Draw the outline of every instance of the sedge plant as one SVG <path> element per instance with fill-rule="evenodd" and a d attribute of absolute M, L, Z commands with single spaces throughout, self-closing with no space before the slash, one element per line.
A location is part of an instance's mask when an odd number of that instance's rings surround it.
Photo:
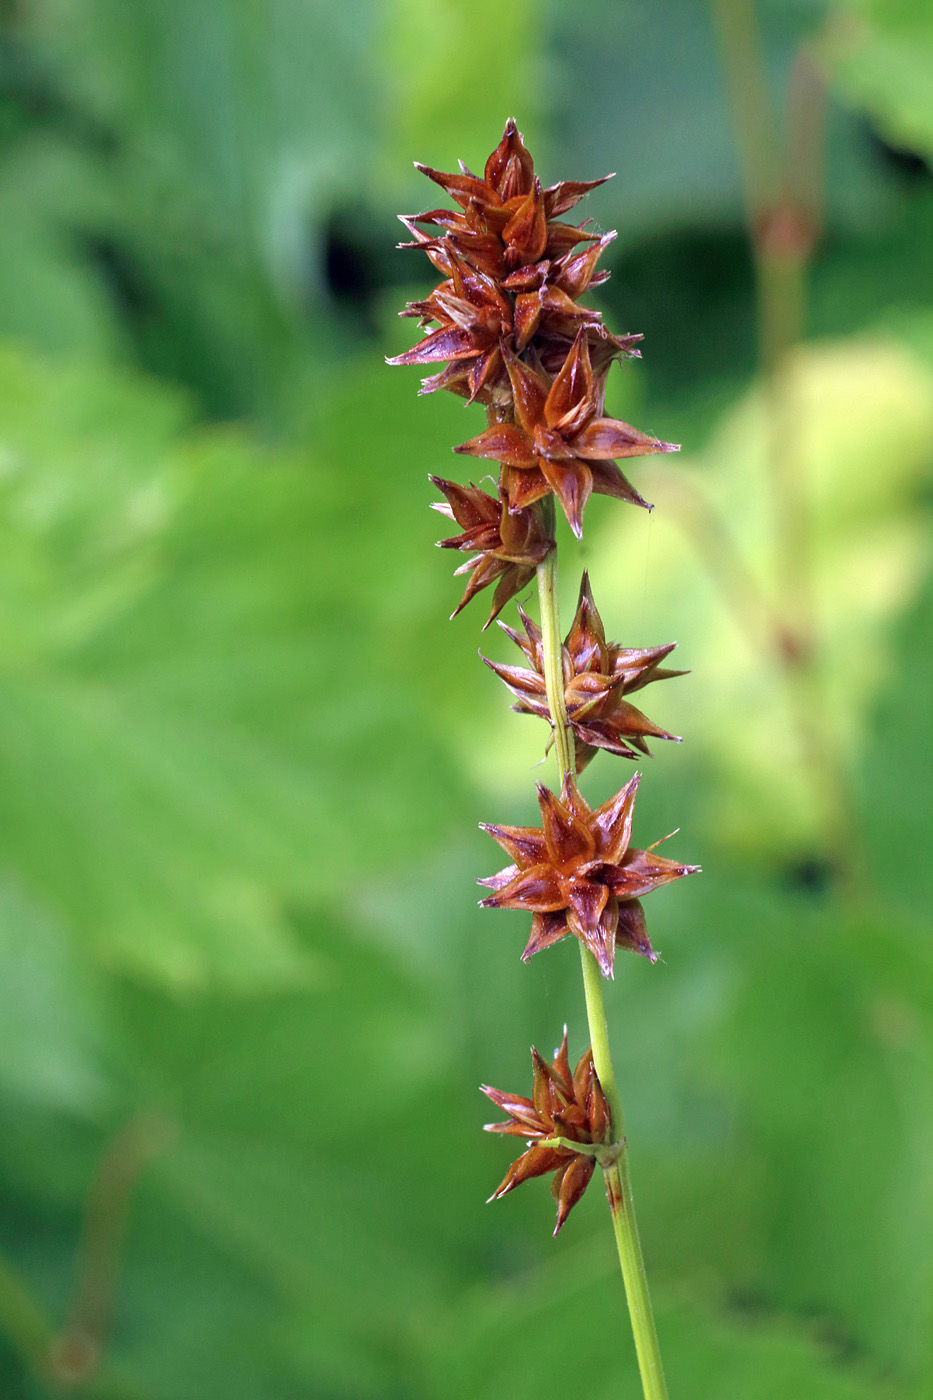
<path fill-rule="evenodd" d="M 542 718 L 559 767 L 556 787 L 537 786 L 541 826 L 483 825 L 508 858 L 505 867 L 479 882 L 489 890 L 483 908 L 524 910 L 531 920 L 524 961 L 570 936 L 579 943 L 591 1045 L 571 1068 L 567 1033 L 551 1061 L 532 1049 L 533 1086 L 528 1097 L 483 1085 L 483 1092 L 506 1116 L 487 1130 L 526 1142 L 490 1199 L 499 1199 L 530 1178 L 550 1175 L 557 1208 L 556 1235 L 599 1168 L 605 1183 L 646 1400 L 662 1400 L 667 1394 L 635 1216 L 621 1103 L 610 1052 L 604 997 L 619 948 L 656 961 L 641 901 L 647 894 L 698 869 L 631 844 L 638 773 L 602 806 L 590 807 L 577 780 L 597 754 L 630 762 L 649 752 L 648 739 L 676 740 L 632 702 L 634 693 L 682 673 L 665 667 L 674 644 L 634 649 L 608 641 L 586 573 L 570 630 L 562 640 L 557 601 L 556 503 L 575 536 L 582 539 L 587 502 L 594 491 L 651 510 L 617 463 L 678 449 L 604 413 L 606 383 L 614 360 L 638 355 L 639 335 L 613 335 L 581 298 L 609 276 L 597 263 L 615 234 L 599 236 L 560 218 L 604 179 L 542 186 L 515 121 L 509 120 L 480 177 L 463 165 L 453 175 L 418 166 L 456 205 L 402 218 L 415 247 L 425 252 L 442 279 L 426 299 L 409 304 L 401 314 L 417 318 L 426 333 L 415 346 L 388 363 L 434 367 L 420 392 L 449 391 L 485 408 L 486 428 L 453 451 L 499 465 L 496 493 L 432 476 L 444 500 L 435 506 L 459 531 L 438 543 L 468 556 L 456 571 L 467 579 L 455 616 L 483 589 L 494 588 L 486 628 L 516 594 L 537 580 L 539 620 L 518 609 L 523 631 L 499 623 L 521 654 L 521 666 L 485 661 L 516 698 L 515 710 Z"/>

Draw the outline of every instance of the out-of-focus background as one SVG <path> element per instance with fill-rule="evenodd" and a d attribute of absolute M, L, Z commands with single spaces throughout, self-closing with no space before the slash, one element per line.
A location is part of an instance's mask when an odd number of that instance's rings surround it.
<path fill-rule="evenodd" d="M 582 549 L 560 535 L 565 623 L 585 563 L 611 639 L 638 647 L 676 639 L 687 676 L 649 691 L 651 718 L 686 738 L 645 762 L 635 844 L 681 829 L 665 849 L 706 873 L 653 896 L 646 910 L 659 964 L 623 956 L 608 996 L 641 1224 L 672 1393 L 684 1400 L 886 1400 L 933 1395 L 933 1007 L 929 528 L 933 438 L 933 14 L 926 0 L 750 1 L 367 0 L 3 0 L 0 81 L 0 1396 L 12 1400 L 72 1394 L 94 1400 L 488 1400 L 639 1393 L 605 1203 L 595 1182 L 557 1241 L 545 1182 L 485 1206 L 509 1161 L 508 1144 L 485 1135 L 480 1081 L 527 1093 L 530 1044 L 552 1051 L 566 1019 L 575 1055 L 587 1036 L 574 945 L 519 964 L 527 917 L 477 911 L 474 879 L 502 863 L 476 823 L 532 821 L 543 737 L 476 658 L 488 594 L 448 623 L 458 593 L 425 474 L 468 475 L 449 447 L 481 430 L 483 414 L 448 395 L 417 399 L 418 371 L 384 367 L 417 333 L 395 313 L 433 280 L 393 217 L 442 202 L 410 162 L 479 168 L 514 114 L 546 183 L 619 172 L 582 207 L 597 229 L 619 228 L 596 301 L 613 331 L 644 331 L 644 361 L 613 369 L 609 410 L 685 449 L 632 467 L 654 515 L 594 498 Z M 632 767 L 600 755 L 583 782 L 594 802 L 628 779 Z M 485 654 L 510 661 L 508 641 L 491 629 Z"/>

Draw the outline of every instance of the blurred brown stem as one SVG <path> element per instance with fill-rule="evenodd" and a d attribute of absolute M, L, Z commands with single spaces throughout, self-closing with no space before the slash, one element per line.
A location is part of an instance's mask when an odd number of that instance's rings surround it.
<path fill-rule="evenodd" d="M 808 269 L 821 230 L 824 176 L 825 90 L 821 75 L 805 47 L 798 51 L 790 72 L 787 91 L 787 127 L 783 153 L 775 133 L 766 68 L 753 0 L 713 0 L 741 165 L 746 217 L 756 274 L 760 362 L 766 400 L 768 477 L 770 482 L 775 554 L 776 603 L 752 606 L 772 616 L 773 648 L 785 680 L 791 717 L 798 736 L 800 755 L 822 808 L 827 853 L 837 876 L 850 883 L 855 866 L 851 801 L 823 692 L 813 562 L 812 517 L 799 435 L 799 414 L 789 360 L 790 351 L 805 337 Z"/>
<path fill-rule="evenodd" d="M 68 1391 L 88 1400 L 140 1400 L 139 1392 L 107 1367 L 102 1367 L 89 1375 L 74 1378 L 63 1375 L 53 1363 L 59 1335 L 11 1261 L 0 1254 L 0 1327 L 12 1349 L 24 1364 L 56 1392 Z"/>
<path fill-rule="evenodd" d="M 760 212 L 772 205 L 777 188 L 778 154 L 768 93 L 768 82 L 753 0 L 713 0 L 713 8 L 725 65 L 725 73 L 733 115 L 734 129 L 738 146 L 748 228 L 753 235 Z"/>
<path fill-rule="evenodd" d="M 165 1146 L 171 1135 L 169 1126 L 155 1114 L 139 1114 L 132 1118 L 112 1140 L 102 1157 L 87 1200 L 83 1230 L 78 1250 L 75 1287 L 67 1321 L 49 1351 L 49 1363 L 55 1376 L 71 1385 L 87 1379 L 98 1369 L 110 1329 L 115 1294 L 131 1201 L 143 1169 Z"/>
<path fill-rule="evenodd" d="M 57 1331 L 10 1261 L 0 1255 L 0 1326 L 18 1356 L 55 1391 L 71 1391 L 90 1400 L 138 1400 L 138 1393 L 103 1363 L 131 1199 L 143 1168 L 167 1145 L 172 1128 L 154 1114 L 139 1114 L 121 1129 L 104 1152 L 86 1203 L 84 1226 L 78 1250 L 75 1288 L 67 1322 Z"/>
<path fill-rule="evenodd" d="M 768 82 L 753 0 L 714 0 L 740 157 L 747 224 L 756 274 L 760 363 L 768 400 L 769 462 L 775 542 L 776 581 L 784 629 L 797 635 L 797 644 L 787 656 L 794 663 L 814 650 L 814 621 L 809 506 L 799 450 L 796 408 L 787 365 L 788 352 L 803 339 L 806 317 L 806 270 L 816 240 L 820 201 L 823 107 L 818 73 L 804 52 L 796 57 L 788 87 L 788 136 L 782 160 L 774 129 Z"/>

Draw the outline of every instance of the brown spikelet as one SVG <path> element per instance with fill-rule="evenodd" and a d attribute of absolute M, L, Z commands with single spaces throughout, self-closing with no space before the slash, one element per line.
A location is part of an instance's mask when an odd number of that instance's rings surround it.
<path fill-rule="evenodd" d="M 510 512 L 504 500 L 495 498 L 473 485 L 465 487 L 433 475 L 430 480 L 446 497 L 445 502 L 436 503 L 434 508 L 461 526 L 463 533 L 437 542 L 439 546 L 472 553 L 476 556 L 454 571 L 458 574 L 469 573 L 467 588 L 452 616 L 456 616 L 479 591 L 493 583 L 497 583 L 492 609 L 485 625 L 489 626 L 510 598 L 531 580 L 538 565 L 554 546 L 554 540 L 548 537 L 537 513 L 530 510 Z"/>
<path fill-rule="evenodd" d="M 619 945 L 655 961 L 658 957 L 648 938 L 640 898 L 661 886 L 698 871 L 699 867 L 685 865 L 630 846 L 633 810 L 640 777 L 637 773 L 620 792 L 596 809 L 590 809 L 571 776 L 567 774 L 559 797 L 539 783 L 538 797 L 542 820 L 541 829 L 482 824 L 482 828 L 503 848 L 514 864 L 478 882 L 493 890 L 480 907 L 525 910 L 532 914 L 532 927 L 523 960 L 573 934 L 593 953 L 605 977 L 613 977 L 615 951 Z"/>
<path fill-rule="evenodd" d="M 545 1145 L 548 1139 L 558 1138 L 583 1145 L 608 1145 L 611 1138 L 611 1114 L 594 1068 L 591 1049 L 585 1051 L 572 1075 L 569 1067 L 567 1030 L 565 1026 L 561 1045 L 550 1063 L 532 1048 L 533 1072 L 532 1099 L 510 1094 L 482 1085 L 482 1092 L 508 1116 L 509 1122 L 484 1125 L 489 1132 L 524 1138 L 529 1147 L 511 1166 L 490 1200 L 497 1200 L 527 1180 L 553 1172 L 552 1192 L 558 1208 L 555 1237 L 575 1204 L 580 1200 L 597 1166 L 593 1153 L 575 1152 L 571 1146 Z"/>
<path fill-rule="evenodd" d="M 687 672 L 662 668 L 660 664 L 677 644 L 642 649 L 626 648 L 606 641 L 604 628 L 592 596 L 588 575 L 583 573 L 576 615 L 561 650 L 566 713 L 574 735 L 576 770 L 581 773 L 599 749 L 631 759 L 650 754 L 646 739 L 680 740 L 657 725 L 625 698 L 655 681 L 680 676 Z M 518 698 L 514 710 L 551 720 L 545 684 L 543 645 L 540 628 L 519 608 L 525 636 L 500 621 L 499 625 L 530 661 L 530 669 L 482 659 Z"/>

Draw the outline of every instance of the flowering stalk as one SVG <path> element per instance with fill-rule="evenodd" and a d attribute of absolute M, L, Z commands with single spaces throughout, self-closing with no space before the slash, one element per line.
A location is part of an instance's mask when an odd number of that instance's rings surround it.
<path fill-rule="evenodd" d="M 581 943 L 580 950 L 588 1023 L 594 1067 L 609 1106 L 612 1138 L 617 1150 L 603 1170 L 645 1400 L 667 1400 L 667 1390 L 635 1214 L 622 1107 L 611 1056 L 600 969 L 594 955 Z M 557 552 L 556 548 L 538 569 L 538 583 L 548 700 L 554 725 L 555 746 L 561 772 L 573 772 L 573 741 L 565 707 L 560 660 L 560 632 L 557 596 Z"/>
<path fill-rule="evenodd" d="M 604 413 L 606 382 L 613 359 L 637 354 L 638 335 L 613 336 L 579 298 L 609 275 L 595 266 L 614 235 L 597 236 L 558 219 L 601 181 L 565 182 L 543 189 L 515 122 L 509 121 L 480 178 L 463 165 L 453 175 L 418 166 L 460 206 L 402 218 L 407 230 L 444 278 L 432 294 L 401 313 L 438 326 L 390 364 L 446 364 L 423 381 L 422 392 L 450 391 L 486 407 L 486 430 L 453 450 L 499 464 L 497 494 L 432 476 L 445 499 L 435 507 L 462 530 L 439 544 L 471 555 L 456 572 L 470 576 L 455 615 L 483 588 L 496 584 L 487 626 L 537 574 L 541 626 L 519 609 L 525 635 L 500 622 L 529 665 L 515 667 L 483 658 L 517 699 L 516 710 L 546 720 L 560 768 L 557 792 L 538 784 L 541 827 L 483 826 L 511 862 L 479 883 L 490 889 L 481 906 L 522 910 L 532 916 L 523 961 L 569 936 L 579 940 L 591 1044 L 571 1073 L 567 1034 L 551 1062 L 534 1051 L 532 1097 L 481 1086 L 508 1121 L 486 1125 L 490 1132 L 525 1138 L 526 1146 L 490 1199 L 499 1199 L 530 1178 L 551 1174 L 559 1231 L 600 1165 L 606 1185 L 646 1400 L 667 1399 L 634 1211 L 621 1107 L 610 1055 L 601 983 L 612 976 L 618 948 L 657 961 L 647 930 L 641 897 L 698 869 L 631 845 L 638 773 L 606 802 L 592 809 L 577 785 L 578 775 L 600 751 L 626 760 L 649 754 L 647 738 L 679 741 L 632 704 L 630 695 L 655 682 L 684 674 L 661 667 L 674 644 L 641 649 L 609 643 L 585 573 L 572 626 L 561 642 L 556 593 L 556 500 L 575 536 L 582 537 L 586 505 L 593 492 L 651 509 L 618 466 L 618 460 L 678 450 Z"/>

